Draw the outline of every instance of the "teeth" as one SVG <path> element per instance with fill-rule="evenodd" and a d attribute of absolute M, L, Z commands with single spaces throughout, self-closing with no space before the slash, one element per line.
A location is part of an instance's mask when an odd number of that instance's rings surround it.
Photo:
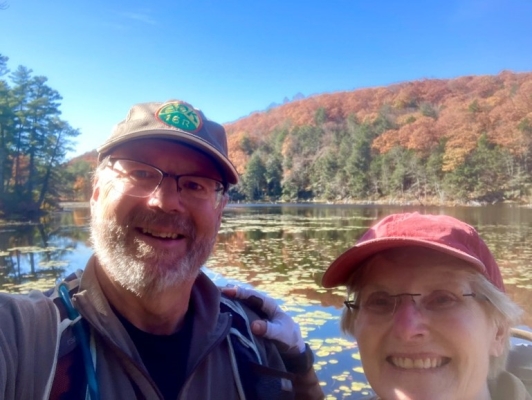
<path fill-rule="evenodd" d="M 144 234 L 148 234 L 155 237 L 158 237 L 166 239 L 166 238 L 173 239 L 177 239 L 180 235 L 176 233 L 155 232 L 153 232 L 147 229 L 143 228 L 142 231 Z"/>
<path fill-rule="evenodd" d="M 442 358 L 434 358 L 416 359 L 401 357 L 393 357 L 389 360 L 393 363 L 392 364 L 398 367 L 405 369 L 427 369 L 440 367 L 442 364 Z"/>

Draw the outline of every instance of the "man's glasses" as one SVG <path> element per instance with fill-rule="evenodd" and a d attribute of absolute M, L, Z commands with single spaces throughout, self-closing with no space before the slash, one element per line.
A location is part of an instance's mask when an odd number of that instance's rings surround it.
<path fill-rule="evenodd" d="M 393 316 L 402 303 L 402 299 L 406 296 L 416 305 L 419 310 L 424 310 L 430 312 L 441 313 L 454 310 L 460 308 L 467 298 L 486 299 L 482 296 L 478 296 L 474 293 L 456 294 L 447 290 L 436 290 L 428 294 L 424 295 L 417 293 L 402 293 L 391 295 L 386 292 L 376 292 L 372 293 L 358 304 L 358 300 L 352 301 L 344 301 L 345 306 L 352 310 L 359 310 L 375 316 L 380 316 L 389 317 Z"/>
<path fill-rule="evenodd" d="M 134 197 L 143 198 L 151 196 L 158 188 L 162 183 L 164 178 L 168 177 L 175 180 L 177 188 L 182 200 L 189 203 L 200 200 L 211 200 L 216 208 L 219 204 L 225 191 L 225 187 L 222 182 L 211 178 L 201 176 L 189 175 L 177 175 L 165 172 L 154 166 L 141 162 L 133 160 L 120 158 L 109 158 L 108 166 L 118 174 L 113 180 L 114 188 L 123 194 Z"/>

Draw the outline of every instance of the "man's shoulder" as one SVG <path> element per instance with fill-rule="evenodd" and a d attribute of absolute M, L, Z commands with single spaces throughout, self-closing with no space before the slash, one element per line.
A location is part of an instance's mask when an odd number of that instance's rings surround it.
<path fill-rule="evenodd" d="M 52 304 L 49 298 L 42 292 L 37 290 L 33 290 L 24 294 L 0 293 L 0 313 L 18 313 L 23 314 L 33 309 L 50 308 Z"/>
<path fill-rule="evenodd" d="M 60 319 L 60 315 L 58 307 L 58 285 L 44 292 L 37 290 L 32 290 L 24 294 L 4 293 L 0 293 L 0 329 L 6 336 L 10 331 L 12 335 L 39 329 L 45 329 L 51 332 L 56 330 Z M 63 282 L 67 283 L 68 290 L 74 290 L 79 283 L 79 278 L 81 275 L 81 270 L 67 277 Z"/>
<path fill-rule="evenodd" d="M 3 339 L 2 341 L 4 346 L 16 346 L 21 343 L 30 342 L 41 336 L 45 332 L 53 335 L 57 330 L 59 320 L 57 310 L 50 298 L 49 298 L 39 291 L 34 290 L 26 294 L 14 294 L 0 293 L 0 334 Z"/>

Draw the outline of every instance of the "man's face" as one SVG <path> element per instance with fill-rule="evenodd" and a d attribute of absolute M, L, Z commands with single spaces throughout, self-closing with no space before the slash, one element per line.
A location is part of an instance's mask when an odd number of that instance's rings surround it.
<path fill-rule="evenodd" d="M 112 168 L 106 168 L 97 175 L 91 200 L 91 225 L 93 246 L 99 262 L 112 280 L 128 290 L 140 296 L 147 293 L 151 294 L 194 280 L 212 250 L 220 224 L 222 211 L 226 201 L 225 195 L 219 206 L 208 200 L 185 201 L 178 191 L 175 179 L 166 176 L 156 191 L 148 197 L 140 198 L 122 194 L 118 189 L 117 174 Z M 164 171 L 175 175 L 190 174 L 221 180 L 220 173 L 211 159 L 202 153 L 175 142 L 156 139 L 146 139 L 131 142 L 120 146 L 110 156 L 114 158 L 124 158 L 150 164 Z"/>

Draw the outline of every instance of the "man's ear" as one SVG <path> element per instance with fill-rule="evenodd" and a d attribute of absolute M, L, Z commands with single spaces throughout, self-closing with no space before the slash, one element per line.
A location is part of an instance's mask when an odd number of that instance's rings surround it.
<path fill-rule="evenodd" d="M 223 211 L 228 202 L 229 198 L 229 197 L 226 192 L 226 195 L 225 193 L 220 201 L 220 203 L 218 206 L 219 209 L 218 210 L 217 222 L 218 228 L 220 227 L 222 218 Z"/>
<path fill-rule="evenodd" d="M 97 177 L 95 177 L 93 181 L 93 185 L 92 194 L 90 200 L 90 208 L 92 209 L 98 200 L 100 193 L 99 178 Z"/>

